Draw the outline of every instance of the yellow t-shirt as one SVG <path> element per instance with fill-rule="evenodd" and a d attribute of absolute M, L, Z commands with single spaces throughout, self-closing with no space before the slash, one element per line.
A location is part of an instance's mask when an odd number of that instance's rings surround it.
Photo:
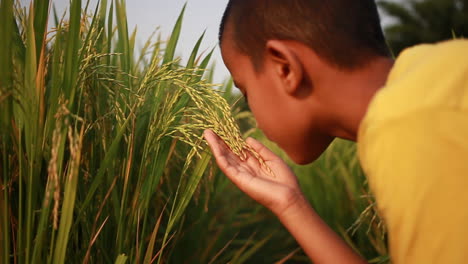
<path fill-rule="evenodd" d="M 377 93 L 371 103 L 359 130 L 358 142 L 359 158 L 377 202 L 379 210 L 388 226 L 391 261 L 396 264 L 407 263 L 440 263 L 449 264 L 468 263 L 468 40 L 454 40 L 431 45 L 421 45 L 405 50 L 397 59 L 384 88 Z"/>

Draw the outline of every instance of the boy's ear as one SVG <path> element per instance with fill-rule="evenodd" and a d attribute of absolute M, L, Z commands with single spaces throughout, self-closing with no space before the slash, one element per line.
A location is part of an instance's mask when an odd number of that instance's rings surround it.
<path fill-rule="evenodd" d="M 294 52 L 291 48 L 286 41 L 278 40 L 269 40 L 266 44 L 266 56 L 272 63 L 275 72 L 280 79 L 288 94 L 292 94 L 296 93 L 300 89 L 300 85 L 304 76 L 303 75 L 303 66 L 301 61 Z"/>

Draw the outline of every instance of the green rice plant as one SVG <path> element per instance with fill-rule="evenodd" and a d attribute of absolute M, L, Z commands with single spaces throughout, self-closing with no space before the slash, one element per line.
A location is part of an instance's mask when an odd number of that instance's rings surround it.
<path fill-rule="evenodd" d="M 212 128 L 217 120 L 229 120 L 230 133 L 238 133 L 226 101 L 201 76 L 209 61 L 211 53 L 201 60 L 200 66 L 195 63 L 202 36 L 194 48 L 188 67 L 182 67 L 174 56 L 183 18 L 184 8 L 163 51 L 161 43 L 147 44 L 142 53 L 153 47 L 152 55 L 147 64 L 138 65 L 144 58 L 135 61 L 134 51 L 135 33 L 129 36 L 124 1 L 113 0 L 108 11 L 106 0 L 102 1 L 94 10 L 82 9 L 82 1 L 71 1 L 68 20 L 58 20 L 52 32 L 47 32 L 49 1 L 33 2 L 26 13 L 11 1 L 1 1 L 0 12 L 10 22 L 1 25 L 1 33 L 8 41 L 3 43 L 0 58 L 2 62 L 1 87 L 2 114 L 1 125 L 2 172 L 1 187 L 1 242 L 2 262 L 36 263 L 93 262 L 160 262 L 167 258 L 164 252 L 177 233 L 177 227 L 211 159 L 201 140 L 202 129 Z M 201 125 L 195 117 L 206 110 L 196 104 L 202 100 L 212 106 L 214 122 Z M 240 142 L 239 134 L 226 134 L 226 138 L 235 135 Z M 182 161 L 182 170 L 177 169 Z"/>

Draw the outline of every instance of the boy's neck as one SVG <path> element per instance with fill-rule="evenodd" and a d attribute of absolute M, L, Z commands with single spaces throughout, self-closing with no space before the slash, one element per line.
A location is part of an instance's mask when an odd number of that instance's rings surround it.
<path fill-rule="evenodd" d="M 337 91 L 340 93 L 335 93 L 328 106 L 331 113 L 329 127 L 329 132 L 334 136 L 354 141 L 356 141 L 358 133 L 359 127 L 368 109 L 370 103 L 376 92 L 385 86 L 389 74 L 395 62 L 389 58 L 381 57 L 374 60 L 366 67 L 352 73 L 346 73 L 342 72 L 336 75 L 334 83 L 339 85 L 339 87 L 330 87 L 330 91 Z"/>

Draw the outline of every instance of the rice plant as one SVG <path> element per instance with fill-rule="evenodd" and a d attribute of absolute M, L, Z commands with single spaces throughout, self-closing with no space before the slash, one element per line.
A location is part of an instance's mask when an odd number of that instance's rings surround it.
<path fill-rule="evenodd" d="M 164 42 L 159 35 L 156 41 L 148 40 L 140 51 L 134 50 L 138 32 L 128 32 L 125 0 L 102 1 L 94 7 L 80 0 L 71 0 L 67 16 L 55 13 L 50 0 L 34 1 L 27 9 L 12 0 L 1 0 L 0 9 L 0 126 L 0 263 L 267 263 L 290 260 L 307 261 L 295 242 L 272 215 L 237 191 L 215 166 L 201 136 L 203 129 L 210 128 L 217 132 L 241 158 L 253 151 L 244 143 L 236 122 L 250 115 L 238 106 L 230 107 L 238 96 L 232 93 L 232 80 L 222 89 L 212 87 L 212 71 L 207 71 L 212 52 L 204 56 L 198 55 L 203 34 L 195 45 L 186 65 L 182 65 L 175 54 L 181 30 L 185 7 L 176 21 L 172 34 Z M 241 121 L 242 131 L 250 130 L 249 121 Z M 51 15 L 54 25 L 47 25 Z"/>
<path fill-rule="evenodd" d="M 140 54 L 152 53 L 147 63 L 143 55 L 138 62 L 134 59 L 135 34 L 129 36 L 124 1 L 113 1 L 107 10 L 107 1 L 102 1 L 94 10 L 82 9 L 81 0 L 71 1 L 69 20 L 55 18 L 57 24 L 52 32 L 48 32 L 49 1 L 35 1 L 26 12 L 11 1 L 2 1 L 1 12 L 6 23 L 2 24 L 1 33 L 8 41 L 2 44 L 1 106 L 2 110 L 1 144 L 2 154 L 2 253 L 4 262 L 35 263 L 49 262 L 64 263 L 72 248 L 76 260 L 85 263 L 128 259 L 134 262 L 161 262 L 164 258 L 164 250 L 177 232 L 176 227 L 197 187 L 210 158 L 201 139 L 201 131 L 207 127 L 220 131 L 221 127 L 228 129 L 238 142 L 242 142 L 232 118 L 226 100 L 201 77 L 210 59 L 211 53 L 196 64 L 200 40 L 195 47 L 187 66 L 182 67 L 174 56 L 182 22 L 183 10 L 164 49 L 160 42 L 146 44 Z M 182 169 L 166 173 L 173 164 L 183 163 Z M 164 215 L 166 223 L 163 231 L 158 230 Z M 203 116 L 209 104 L 210 117 Z M 161 188 L 165 184 L 172 184 L 171 188 Z"/>

